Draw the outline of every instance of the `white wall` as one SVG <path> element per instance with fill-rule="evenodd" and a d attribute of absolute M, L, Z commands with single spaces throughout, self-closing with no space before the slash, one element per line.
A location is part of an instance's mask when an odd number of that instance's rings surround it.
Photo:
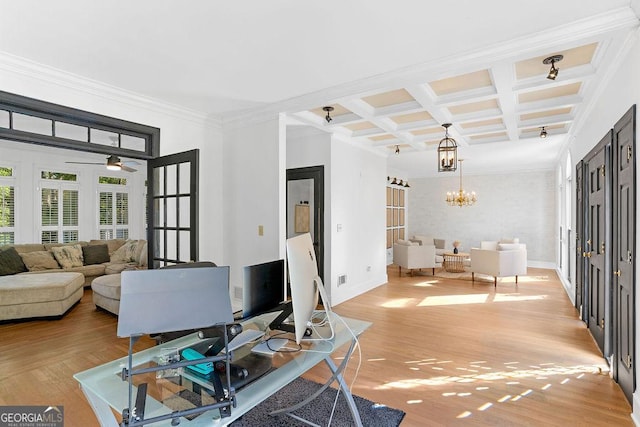
<path fill-rule="evenodd" d="M 640 73 L 640 43 L 637 32 L 636 36 L 629 48 L 628 53 L 618 66 L 617 71 L 609 78 L 608 83 L 602 90 L 584 122 L 576 134 L 569 147 L 574 167 L 601 139 L 629 109 L 634 104 L 640 107 L 640 81 L 638 77 Z M 633 398 L 633 412 L 632 417 L 636 425 L 640 425 L 640 391 L 635 391 Z M 635 324 L 636 343 L 640 343 L 640 324 L 638 314 L 636 310 Z M 640 174 L 636 174 L 636 206 L 640 206 L 639 202 L 640 188 Z M 638 133 L 637 116 L 636 119 L 636 168 L 640 167 L 637 155 L 640 139 Z M 635 292 L 635 306 L 640 308 L 640 290 L 636 282 Z M 575 293 L 575 284 L 571 283 L 567 291 L 572 297 Z M 640 242 L 638 234 L 640 230 L 636 223 L 636 251 Z M 637 272 L 640 265 L 637 255 L 635 258 L 635 268 Z M 573 214 L 572 219 L 575 224 L 575 198 L 572 207 Z M 639 360 L 637 348 L 633 360 Z M 575 195 L 575 181 L 572 190 Z M 636 367 L 636 375 L 640 374 Z M 575 259 L 571 261 L 575 263 Z"/>
<path fill-rule="evenodd" d="M 331 283 L 332 301 L 334 305 L 347 300 L 387 282 L 386 255 L 386 158 L 374 153 L 366 151 L 334 136 L 331 141 L 331 237 L 332 247 L 331 270 Z M 346 283 L 338 287 L 337 277 L 344 274 L 348 277 Z"/>
<path fill-rule="evenodd" d="M 421 178 L 412 180 L 408 198 L 408 236 L 422 234 L 445 239 L 449 248 L 454 240 L 461 241 L 461 251 L 468 252 L 471 247 L 479 247 L 480 241 L 516 237 L 527 246 L 529 264 L 552 268 L 555 264 L 558 241 L 558 233 L 556 225 L 556 183 L 554 171 L 531 171 L 514 174 L 474 175 L 463 175 L 463 188 L 467 191 L 475 191 L 479 199 L 474 206 L 456 207 L 449 206 L 445 201 L 446 191 L 457 191 L 459 187 L 459 173 L 449 173 L 437 178 Z"/>
<path fill-rule="evenodd" d="M 322 165 L 325 167 L 325 263 L 324 276 L 325 286 L 329 291 L 332 304 L 338 304 L 382 284 L 387 282 L 385 254 L 386 236 L 385 232 L 386 174 L 386 159 L 378 155 L 359 148 L 340 138 L 308 129 L 300 129 L 290 128 L 287 139 L 287 168 L 293 168 Z M 347 275 L 346 283 L 338 287 L 338 275 Z"/>
<path fill-rule="evenodd" d="M 224 187 L 223 191 L 224 243 L 224 252 L 222 257 L 213 261 L 220 265 L 230 265 L 230 283 L 234 305 L 239 303 L 235 288 L 242 288 L 242 267 L 283 258 L 285 254 L 284 236 L 285 232 L 283 219 L 285 214 L 284 189 L 285 182 L 284 165 L 284 128 L 278 115 L 257 123 L 236 123 L 225 126 L 224 133 L 225 144 L 223 162 Z M 259 226 L 262 226 L 263 236 L 259 236 Z M 202 223 L 207 218 L 200 218 Z"/>
<path fill-rule="evenodd" d="M 6 58 L 0 58 L 0 75 L 1 89 L 8 92 L 87 111 L 156 127 L 161 128 L 161 154 L 164 155 L 188 150 L 196 148 L 200 149 L 200 224 L 201 228 L 200 249 L 200 259 L 220 259 L 223 253 L 222 238 L 222 134 L 220 126 L 199 113 L 185 110 L 106 85 L 28 62 L 12 58 L 9 65 L 5 64 Z M 21 144 L 21 148 L 27 149 L 27 144 Z M 42 147 L 35 146 L 37 151 Z M 0 151 L 1 158 L 4 151 Z"/>

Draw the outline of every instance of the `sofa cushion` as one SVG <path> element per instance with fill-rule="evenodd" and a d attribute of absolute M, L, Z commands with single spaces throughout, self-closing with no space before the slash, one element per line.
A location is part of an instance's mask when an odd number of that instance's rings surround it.
<path fill-rule="evenodd" d="M 409 246 L 417 246 L 421 245 L 417 242 L 415 242 L 408 240 L 398 239 L 396 242 L 396 244 L 400 245 Z"/>
<path fill-rule="evenodd" d="M 91 240 L 89 241 L 89 245 L 97 245 L 106 244 L 108 247 L 108 251 L 110 256 L 126 242 L 126 239 L 109 239 L 107 240 Z"/>
<path fill-rule="evenodd" d="M 15 248 L 11 247 L 0 252 L 0 276 L 11 275 L 27 271 L 27 268 L 19 254 Z"/>
<path fill-rule="evenodd" d="M 77 267 L 73 267 L 64 269 L 65 272 L 77 272 L 82 273 L 85 277 L 90 277 L 101 276 L 105 274 L 105 264 L 94 264 L 92 265 L 84 265 Z"/>
<path fill-rule="evenodd" d="M 83 260 L 82 249 L 80 244 L 57 246 L 50 249 L 56 259 L 62 268 L 83 267 Z"/>
<path fill-rule="evenodd" d="M 91 245 L 83 246 L 82 248 L 84 264 L 86 265 L 101 264 L 110 261 L 110 258 L 107 244 L 101 244 L 97 245 Z"/>
<path fill-rule="evenodd" d="M 63 300 L 74 294 L 78 289 L 83 287 L 84 281 L 83 275 L 79 273 L 75 273 L 55 272 L 56 273 L 46 273 L 9 276 L 0 279 L 0 306 L 6 306 L 18 304 L 26 305 L 46 302 Z"/>
<path fill-rule="evenodd" d="M 524 245 L 517 243 L 499 243 L 497 249 L 497 250 L 501 251 L 512 250 L 522 250 L 524 249 Z"/>
<path fill-rule="evenodd" d="M 29 271 L 38 271 L 56 269 L 60 269 L 60 266 L 56 260 L 51 252 L 47 251 L 36 251 L 23 253 L 22 252 L 21 256 L 24 263 Z"/>
<path fill-rule="evenodd" d="M 38 251 L 42 251 L 46 250 L 44 246 L 44 244 L 38 243 L 29 243 L 25 244 L 17 244 L 12 246 L 17 250 L 18 253 L 22 254 L 22 253 Z"/>
<path fill-rule="evenodd" d="M 145 242 L 144 240 L 127 240 L 124 244 L 111 255 L 110 261 L 113 263 L 121 262 L 123 263 L 134 262 L 138 263 L 140 256 L 140 252 L 141 252 Z"/>
<path fill-rule="evenodd" d="M 489 250 L 497 250 L 498 243 L 495 241 L 482 241 L 481 240 L 480 249 Z"/>

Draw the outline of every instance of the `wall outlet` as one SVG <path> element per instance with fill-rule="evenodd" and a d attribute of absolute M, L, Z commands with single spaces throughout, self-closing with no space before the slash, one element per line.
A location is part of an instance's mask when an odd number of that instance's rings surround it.
<path fill-rule="evenodd" d="M 366 269 L 367 272 L 370 272 L 372 267 L 371 266 L 367 266 Z"/>
<path fill-rule="evenodd" d="M 346 275 L 339 275 L 338 277 L 338 281 L 337 285 L 340 286 L 346 283 L 347 277 Z"/>

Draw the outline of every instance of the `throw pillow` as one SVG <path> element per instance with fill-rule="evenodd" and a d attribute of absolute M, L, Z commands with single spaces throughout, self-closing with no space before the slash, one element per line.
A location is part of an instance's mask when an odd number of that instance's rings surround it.
<path fill-rule="evenodd" d="M 517 243 L 501 243 L 499 244 L 498 245 L 498 249 L 499 251 L 516 250 L 520 250 L 522 249 L 522 245 Z"/>
<path fill-rule="evenodd" d="M 519 243 L 519 238 L 503 238 L 501 239 L 500 239 L 499 243 L 511 243 L 515 244 Z"/>
<path fill-rule="evenodd" d="M 50 249 L 56 259 L 62 268 L 68 268 L 79 267 L 83 266 L 83 261 L 82 248 L 80 244 L 74 245 L 53 247 Z"/>
<path fill-rule="evenodd" d="M 91 245 L 83 246 L 82 248 L 84 263 L 85 265 L 89 265 L 105 263 L 110 261 L 108 246 L 106 243 L 101 245 Z"/>
<path fill-rule="evenodd" d="M 5 250 L 0 251 L 0 276 L 10 275 L 28 271 L 22 259 L 18 253 L 15 248 L 11 247 Z"/>
<path fill-rule="evenodd" d="M 128 240 L 110 256 L 110 262 L 120 263 L 137 262 L 139 258 L 139 251 L 139 247 L 138 240 Z"/>
<path fill-rule="evenodd" d="M 421 241 L 421 244 L 424 245 L 434 245 L 434 238 L 430 236 L 424 235 L 416 235 L 412 238 L 415 240 Z"/>
<path fill-rule="evenodd" d="M 446 243 L 444 239 L 437 239 L 435 238 L 433 239 L 436 249 L 445 249 L 445 245 Z"/>
<path fill-rule="evenodd" d="M 21 254 L 22 259 L 29 271 L 38 271 L 54 269 L 58 269 L 61 267 L 55 259 L 52 253 L 48 251 L 35 251 Z"/>

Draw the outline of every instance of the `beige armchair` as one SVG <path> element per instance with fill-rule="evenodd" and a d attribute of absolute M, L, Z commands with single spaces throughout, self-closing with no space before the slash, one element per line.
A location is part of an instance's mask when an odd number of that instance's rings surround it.
<path fill-rule="evenodd" d="M 415 269 L 430 268 L 432 269 L 432 274 L 435 274 L 435 268 L 441 266 L 441 262 L 438 264 L 436 257 L 436 249 L 434 245 L 421 245 L 407 241 L 399 240 L 393 247 L 393 254 L 394 264 L 398 265 L 399 269 L 399 275 L 401 275 L 402 267 L 411 271 Z"/>
<path fill-rule="evenodd" d="M 475 273 L 490 275 L 494 277 L 494 286 L 497 286 L 497 277 L 504 277 L 515 276 L 516 287 L 519 275 L 525 275 L 527 272 L 527 253 L 525 245 L 515 243 L 505 244 L 494 242 L 482 242 L 480 249 L 476 248 L 472 248 L 470 253 L 471 261 L 472 282 L 475 278 Z"/>

